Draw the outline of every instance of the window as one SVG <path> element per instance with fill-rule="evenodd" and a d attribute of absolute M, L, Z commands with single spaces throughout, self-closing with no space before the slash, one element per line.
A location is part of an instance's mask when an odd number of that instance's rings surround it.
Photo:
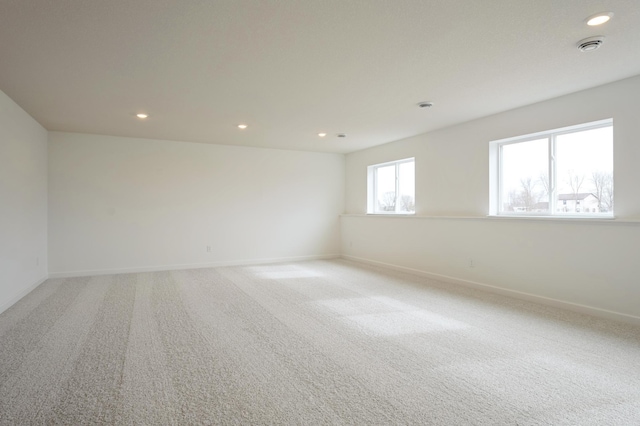
<path fill-rule="evenodd" d="M 602 216 L 613 217 L 613 120 L 609 119 L 540 133 L 491 142 L 490 146 L 491 190 L 491 215 L 505 215 Z"/>
<path fill-rule="evenodd" d="M 367 212 L 371 214 L 411 214 L 415 213 L 415 158 L 410 158 L 397 161 L 374 165 L 368 167 L 368 205 Z"/>

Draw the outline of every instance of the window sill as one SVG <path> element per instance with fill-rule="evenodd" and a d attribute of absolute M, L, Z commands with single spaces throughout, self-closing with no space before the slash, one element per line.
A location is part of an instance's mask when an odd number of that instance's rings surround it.
<path fill-rule="evenodd" d="M 518 220 L 533 220 L 556 221 L 568 221 L 591 222 L 605 222 L 609 221 L 622 222 L 637 222 L 635 221 L 625 221 L 618 219 L 614 216 L 606 216 L 584 215 L 576 216 L 578 215 L 520 215 L 500 214 L 498 215 L 487 215 L 487 218 L 492 219 L 505 219 L 509 220 L 513 219 Z"/>
<path fill-rule="evenodd" d="M 415 217 L 415 213 L 366 213 L 367 216 L 380 216 L 399 217 Z"/>
<path fill-rule="evenodd" d="M 511 221 L 523 221 L 565 223 L 572 223 L 574 224 L 587 223 L 607 225 L 625 224 L 640 225 L 640 219 L 619 219 L 615 217 L 589 217 L 583 216 L 577 217 L 573 216 L 569 217 L 547 216 L 523 216 L 501 215 L 471 216 L 432 216 L 409 214 L 341 214 L 340 217 L 345 217 L 386 218 L 408 219 L 423 220 L 470 220 Z"/>
<path fill-rule="evenodd" d="M 500 221 L 532 221 L 545 222 L 566 223 L 579 224 L 584 223 L 606 225 L 640 225 L 640 219 L 620 219 L 613 216 L 541 216 L 531 215 L 527 216 L 505 215 L 488 215 L 485 217 L 489 220 Z"/>
<path fill-rule="evenodd" d="M 367 214 L 359 213 L 346 213 L 339 216 L 344 217 L 367 217 L 372 218 L 376 217 L 389 218 L 421 219 L 467 219 L 476 220 L 480 219 L 484 220 L 487 218 L 484 216 L 431 216 L 411 214 L 383 214 L 365 213 Z"/>

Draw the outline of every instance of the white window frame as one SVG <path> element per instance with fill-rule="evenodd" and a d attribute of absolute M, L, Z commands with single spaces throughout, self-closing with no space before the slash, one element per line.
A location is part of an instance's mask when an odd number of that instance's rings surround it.
<path fill-rule="evenodd" d="M 398 202 L 399 186 L 399 177 L 400 165 L 411 162 L 413 162 L 415 168 L 415 157 L 398 160 L 368 166 L 367 170 L 368 178 L 368 182 L 367 186 L 368 190 L 367 199 L 367 214 L 386 215 L 415 215 L 415 211 L 411 212 L 400 211 L 400 203 Z M 382 211 L 378 210 L 378 205 L 376 196 L 377 192 L 377 174 L 376 172 L 378 168 L 387 167 L 395 164 L 395 192 L 396 196 L 395 205 L 395 211 Z M 414 194 L 414 204 L 415 202 L 415 192 Z"/>
<path fill-rule="evenodd" d="M 556 213 L 557 204 L 556 185 L 556 160 L 555 156 L 556 138 L 561 135 L 597 129 L 607 127 L 613 127 L 613 118 L 602 120 L 540 132 L 521 136 L 503 139 L 490 142 L 490 216 L 530 217 L 535 216 L 561 218 L 601 218 L 610 219 L 614 217 L 613 212 L 572 215 Z M 546 138 L 548 142 L 549 197 L 549 208 L 547 213 L 541 212 L 526 212 L 526 214 L 520 214 L 513 212 L 501 212 L 499 208 L 503 205 L 502 170 L 502 147 L 512 144 L 522 143 Z"/>

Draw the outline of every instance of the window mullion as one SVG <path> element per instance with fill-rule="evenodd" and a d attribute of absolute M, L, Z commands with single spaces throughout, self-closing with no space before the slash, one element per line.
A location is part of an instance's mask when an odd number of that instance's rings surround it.
<path fill-rule="evenodd" d="M 395 168 L 395 212 L 398 213 L 400 212 L 400 206 L 399 187 L 399 170 L 400 166 L 399 163 L 396 163 Z"/>
<path fill-rule="evenodd" d="M 552 215 L 556 214 L 557 209 L 556 204 L 557 197 L 556 190 L 556 151 L 555 147 L 556 143 L 556 135 L 552 134 L 549 138 L 549 164 L 548 169 L 549 177 L 548 175 L 549 185 L 549 214 Z"/>
<path fill-rule="evenodd" d="M 498 198 L 498 204 L 496 212 L 499 214 L 503 211 L 504 202 L 503 199 L 503 181 L 502 183 L 503 175 L 503 145 L 499 145 L 498 154 L 498 195 L 497 200 Z"/>
<path fill-rule="evenodd" d="M 373 193 L 372 197 L 373 199 L 372 212 L 376 213 L 379 211 L 378 208 L 378 171 L 376 166 L 373 170 Z"/>

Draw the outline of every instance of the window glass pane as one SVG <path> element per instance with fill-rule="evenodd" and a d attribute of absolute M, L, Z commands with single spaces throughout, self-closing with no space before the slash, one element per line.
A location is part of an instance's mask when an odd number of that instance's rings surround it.
<path fill-rule="evenodd" d="M 415 212 L 415 162 L 412 161 L 399 164 L 399 211 L 404 213 Z"/>
<path fill-rule="evenodd" d="M 502 145 L 502 163 L 501 184 L 502 190 L 500 211 L 512 213 L 530 212 L 545 213 L 549 212 L 549 204 L 548 145 L 548 139 L 546 138 L 526 142 Z"/>
<path fill-rule="evenodd" d="M 594 129 L 556 136 L 556 169 L 557 193 L 556 208 L 558 214 L 584 214 L 605 213 L 613 211 L 613 127 L 608 127 Z"/>
<path fill-rule="evenodd" d="M 377 211 L 386 212 L 394 212 L 395 210 L 396 197 L 395 190 L 395 164 L 387 166 L 379 167 L 375 168 Z"/>
<path fill-rule="evenodd" d="M 408 158 L 391 162 L 381 164 L 371 165 L 367 167 L 368 179 L 367 213 L 394 214 L 411 214 L 415 213 L 415 163 L 414 158 Z"/>

